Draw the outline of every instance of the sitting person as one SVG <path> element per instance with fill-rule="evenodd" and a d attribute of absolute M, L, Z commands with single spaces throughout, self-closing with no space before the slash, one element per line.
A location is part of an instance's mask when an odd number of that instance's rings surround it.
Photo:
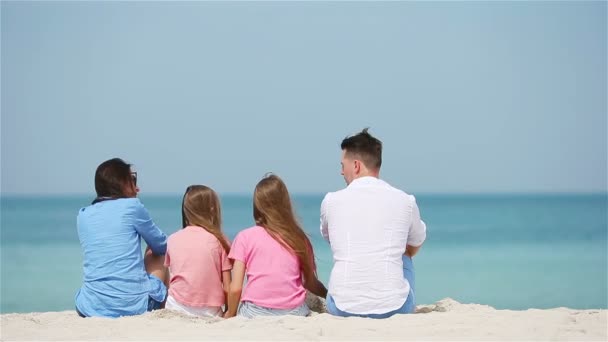
<path fill-rule="evenodd" d="M 305 303 L 306 289 L 318 296 L 325 298 L 327 291 L 325 287 L 317 278 L 312 245 L 295 217 L 287 188 L 281 179 L 275 175 L 269 175 L 260 181 L 255 188 L 253 203 L 254 218 L 257 225 L 242 231 L 237 235 L 230 250 L 229 257 L 234 260 L 232 278 L 228 299 L 228 310 L 225 315 L 226 318 L 236 316 L 238 307 L 238 315 L 248 317 L 274 315 L 291 315 L 306 316 L 311 312 Z M 245 273 L 247 276 L 247 283 L 241 297 Z"/>
<path fill-rule="evenodd" d="M 137 197 L 137 173 L 131 171 L 131 165 L 118 158 L 114 158 L 99 164 L 95 174 L 95 187 L 97 196 L 91 205 L 80 209 L 77 219 L 78 234 L 83 253 L 83 284 L 75 298 L 77 313 L 83 317 L 99 316 L 106 317 L 115 317 L 141 314 L 162 307 L 167 295 L 166 277 L 167 271 L 163 264 L 167 243 L 167 237 L 153 222 L 148 212 Z M 141 246 L 142 237 L 148 246 L 144 256 Z"/>
<path fill-rule="evenodd" d="M 321 234 L 329 242 L 333 254 L 334 264 L 330 277 L 327 309 L 330 314 L 340 316 L 356 316 L 374 318 L 386 318 L 395 314 L 412 313 L 415 308 L 414 274 L 412 258 L 419 250 L 426 237 L 426 225 L 421 219 L 419 209 L 414 197 L 390 185 L 379 178 L 382 159 L 382 143 L 365 130 L 342 141 L 342 173 L 347 185 L 346 189 L 326 194 L 321 205 Z"/>
<path fill-rule="evenodd" d="M 195 316 L 223 316 L 224 312 L 221 307 L 226 305 L 227 292 L 230 284 L 232 265 L 227 256 L 231 246 L 221 230 L 221 211 L 219 198 L 212 189 L 203 185 L 192 185 L 187 188 L 182 201 L 182 229 L 169 237 L 165 265 L 169 267 L 170 273 L 170 285 L 166 308 L 172 310 Z"/>

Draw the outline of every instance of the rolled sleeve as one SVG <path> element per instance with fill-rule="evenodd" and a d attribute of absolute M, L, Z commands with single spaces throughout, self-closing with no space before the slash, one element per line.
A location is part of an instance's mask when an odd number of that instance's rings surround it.
<path fill-rule="evenodd" d="M 221 265 L 222 271 L 228 271 L 232 269 L 232 264 L 226 253 L 226 252 L 222 247 L 221 249 L 221 256 L 220 254 L 221 261 Z"/>
<path fill-rule="evenodd" d="M 414 247 L 417 247 L 422 245 L 426 238 L 426 224 L 422 221 L 419 209 L 414 196 L 410 196 L 412 197 L 412 224 L 411 224 L 408 236 L 407 244 Z"/>
<path fill-rule="evenodd" d="M 240 261 L 247 265 L 247 249 L 245 245 L 245 240 L 242 233 L 239 233 L 236 237 L 231 247 L 228 257 L 230 259 Z"/>

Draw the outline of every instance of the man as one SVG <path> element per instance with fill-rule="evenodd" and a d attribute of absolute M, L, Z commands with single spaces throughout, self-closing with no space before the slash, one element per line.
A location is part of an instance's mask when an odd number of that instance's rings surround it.
<path fill-rule="evenodd" d="M 321 206 L 321 234 L 330 243 L 333 255 L 334 265 L 330 276 L 327 306 L 329 314 L 340 316 L 355 316 L 375 318 L 386 318 L 398 313 L 411 313 L 415 310 L 414 295 L 414 279 L 412 257 L 418 252 L 426 237 L 426 227 L 420 216 L 419 210 L 414 197 L 390 185 L 379 178 L 382 156 L 382 143 L 365 130 L 342 141 L 342 173 L 347 185 L 346 189 L 326 194 Z"/>

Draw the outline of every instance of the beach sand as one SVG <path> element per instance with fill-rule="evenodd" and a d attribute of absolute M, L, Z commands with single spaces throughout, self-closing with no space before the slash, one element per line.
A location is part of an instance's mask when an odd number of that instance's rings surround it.
<path fill-rule="evenodd" d="M 396 315 L 388 319 L 378 320 L 359 318 L 342 318 L 323 313 L 324 303 L 308 298 L 309 305 L 316 311 L 309 317 L 299 317 L 289 316 L 248 319 L 238 317 L 226 320 L 189 317 L 166 310 L 161 310 L 137 316 L 114 319 L 102 318 L 81 318 L 73 311 L 18 314 L 1 314 L 0 337 L 2 341 L 19 340 L 329 340 L 476 340 L 573 340 L 604 341 L 608 339 L 607 310 L 578 310 L 559 308 L 543 310 L 531 309 L 523 311 L 497 310 L 488 306 L 476 304 L 462 304 L 448 298 L 431 305 L 418 305 L 416 315 Z"/>

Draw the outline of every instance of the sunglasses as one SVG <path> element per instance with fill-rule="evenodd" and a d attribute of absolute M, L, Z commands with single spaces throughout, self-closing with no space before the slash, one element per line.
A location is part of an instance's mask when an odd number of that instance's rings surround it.
<path fill-rule="evenodd" d="M 137 172 L 131 172 L 131 177 L 134 185 L 137 186 Z"/>

